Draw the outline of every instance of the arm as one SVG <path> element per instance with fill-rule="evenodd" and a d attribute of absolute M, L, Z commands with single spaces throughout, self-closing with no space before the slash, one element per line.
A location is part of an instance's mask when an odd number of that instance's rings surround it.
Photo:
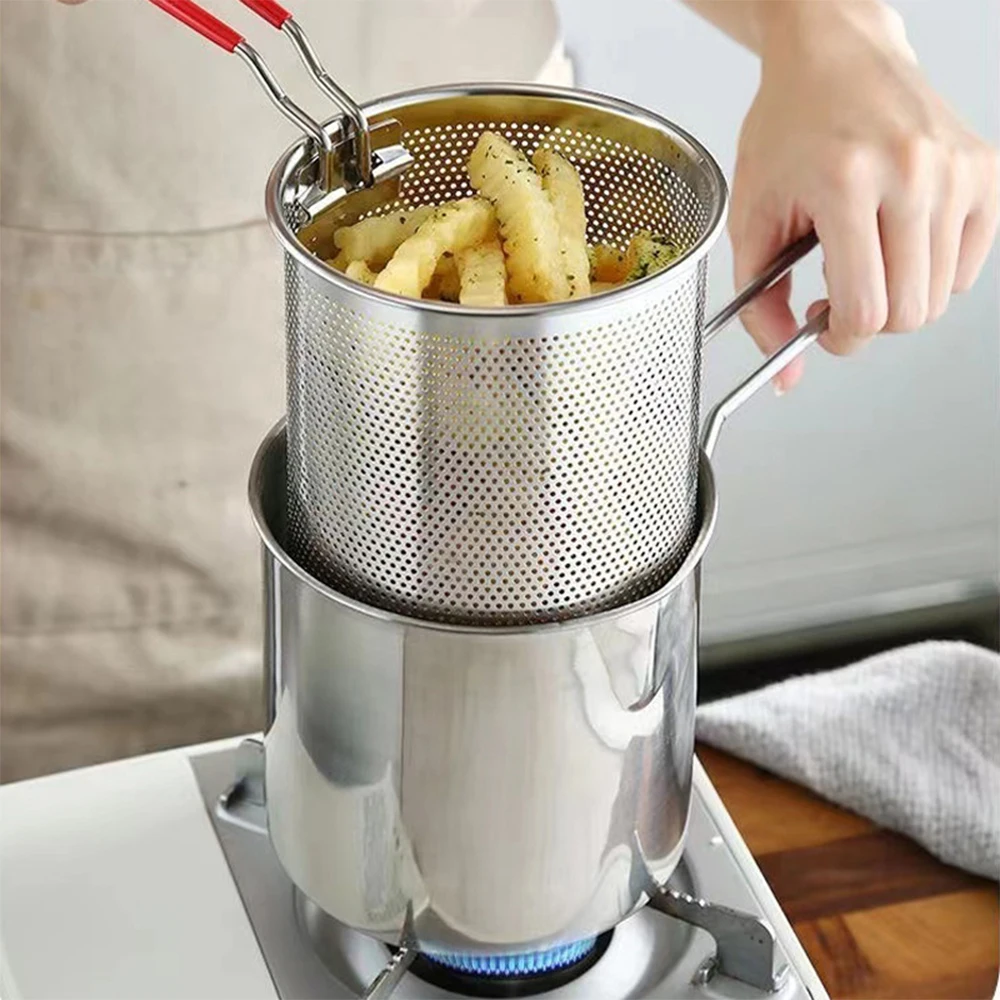
<path fill-rule="evenodd" d="M 682 0 L 687 6 L 742 45 L 759 56 L 763 56 L 767 40 L 774 41 L 780 33 L 792 30 L 795 21 L 805 13 L 817 14 L 806 5 L 815 5 L 818 0 Z M 886 32 L 908 48 L 902 20 L 896 11 L 879 0 L 821 0 L 832 8 L 837 8 L 837 17 L 847 17 L 860 29 L 866 29 L 874 33 Z"/>
<path fill-rule="evenodd" d="M 734 181 L 730 223 L 737 283 L 743 285 L 787 243 L 814 226 L 823 248 L 832 320 L 823 345 L 835 353 L 850 353 L 879 331 L 913 330 L 943 313 L 952 292 L 968 289 L 981 269 L 997 229 L 999 167 L 996 151 L 970 132 L 921 75 L 899 14 L 878 0 L 684 0 L 691 8 L 761 57 L 761 84 L 741 131 Z M 744 323 L 762 349 L 771 352 L 794 333 L 795 321 L 789 306 L 788 278 L 745 312 Z M 789 388 L 801 375 L 801 361 L 777 376 L 778 388 Z"/>

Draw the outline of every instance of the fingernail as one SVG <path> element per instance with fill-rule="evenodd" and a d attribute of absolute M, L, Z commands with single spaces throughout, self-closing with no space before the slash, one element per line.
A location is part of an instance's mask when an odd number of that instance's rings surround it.
<path fill-rule="evenodd" d="M 780 397 L 784 396 L 786 394 L 786 390 L 780 383 L 774 383 L 774 392 L 775 396 Z"/>

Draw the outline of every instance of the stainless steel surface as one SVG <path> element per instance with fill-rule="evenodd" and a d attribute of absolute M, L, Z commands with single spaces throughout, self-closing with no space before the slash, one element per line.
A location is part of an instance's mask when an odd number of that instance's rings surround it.
<path fill-rule="evenodd" d="M 300 931 L 310 943 L 314 951 L 332 975 L 336 975 L 343 960 L 338 950 L 343 934 L 343 928 L 296 887 L 293 891 L 295 918 Z M 386 1000 L 393 994 L 419 953 L 412 940 L 412 911 L 408 911 L 400 945 L 393 950 L 385 952 L 386 961 L 384 966 L 361 993 L 362 1000 Z"/>
<path fill-rule="evenodd" d="M 356 102 L 329 76 L 304 32 L 293 18 L 288 18 L 282 25 L 281 29 L 291 41 L 311 77 L 324 92 L 341 110 L 350 122 L 350 137 L 352 144 L 352 154 L 342 161 L 345 174 L 351 186 L 369 186 L 374 182 L 372 144 L 367 118 Z"/>
<path fill-rule="evenodd" d="M 309 149 L 319 160 L 319 182 L 322 190 L 327 191 L 332 187 L 335 168 L 335 156 L 333 142 L 326 129 L 293 101 L 280 85 L 261 56 L 244 40 L 237 45 L 233 52 L 242 58 L 274 105 L 293 125 L 305 132 L 319 150 Z"/>
<path fill-rule="evenodd" d="M 236 753 L 236 772 L 234 782 L 221 795 L 216 805 L 217 814 L 229 822 L 255 833 L 267 835 L 266 799 L 264 785 L 264 746 L 261 739 L 249 738 L 242 742 Z"/>
<path fill-rule="evenodd" d="M 191 761 L 210 818 L 279 996 L 303 1000 L 362 995 L 386 964 L 389 954 L 385 944 L 340 924 L 306 902 L 301 909 L 310 911 L 308 936 L 300 932 L 301 919 L 295 916 L 293 889 L 267 840 L 220 819 L 213 808 L 236 772 L 237 764 L 231 751 L 217 751 L 193 757 Z M 580 978 L 549 995 L 566 1000 L 639 1000 L 706 1000 L 754 1000 L 774 995 L 729 980 L 713 968 L 714 940 L 707 934 L 695 933 L 690 925 L 644 906 L 615 929 L 610 946 L 600 961 Z M 763 917 L 776 905 L 758 873 L 751 873 L 731 825 L 720 825 L 712 803 L 718 800 L 695 761 L 692 802 L 685 854 L 670 880 L 670 889 Z M 784 1000 L 825 1000 L 826 995 L 817 984 L 812 970 L 801 966 L 778 944 L 779 959 L 792 965 L 777 996 Z M 453 995 L 410 974 L 403 976 L 393 996 L 399 1000 L 445 1000 Z M 711 970 L 708 986 L 697 982 L 701 969 Z"/>
<path fill-rule="evenodd" d="M 827 327 L 829 318 L 829 306 L 825 308 L 800 328 L 795 337 L 772 355 L 744 381 L 713 407 L 706 419 L 702 440 L 702 449 L 708 457 L 712 456 L 724 423 L 733 413 L 793 360 L 815 343 Z"/>
<path fill-rule="evenodd" d="M 767 922 L 756 915 L 734 910 L 668 887 L 651 894 L 650 906 L 661 912 L 685 921 L 708 932 L 716 942 L 716 952 L 703 967 L 700 974 L 707 981 L 717 972 L 769 993 L 778 991 L 788 973 L 787 965 L 780 961 L 774 932 Z"/>
<path fill-rule="evenodd" d="M 569 622 L 509 629 L 450 626 L 405 618 L 358 604 L 309 577 L 288 555 L 282 544 L 285 471 L 284 438 L 279 431 L 262 446 L 252 474 L 251 499 L 270 568 L 276 714 L 265 738 L 269 831 L 274 848 L 293 882 L 322 909 L 344 923 L 395 943 L 403 931 L 407 905 L 413 905 L 413 931 L 422 948 L 441 951 L 519 952 L 587 937 L 614 926 L 645 901 L 644 883 L 633 878 L 635 836 L 642 842 L 647 875 L 662 885 L 680 858 L 689 803 L 694 732 L 697 567 L 714 525 L 715 500 L 710 467 L 703 462 L 700 529 L 690 556 L 666 588 L 628 607 Z"/>
<path fill-rule="evenodd" d="M 365 114 L 374 127 L 387 115 L 399 121 L 414 164 L 399 181 L 395 197 L 358 192 L 327 200 L 328 211 L 300 229 L 300 175 L 309 160 L 302 143 L 289 150 L 272 171 L 267 197 L 269 219 L 286 253 L 290 547 L 296 559 L 317 577 L 359 600 L 399 613 L 452 623 L 510 625 L 562 620 L 625 604 L 659 589 L 684 561 L 697 530 L 699 395 L 703 332 L 714 333 L 816 244 L 814 235 L 795 244 L 704 328 L 706 256 L 724 226 L 726 182 L 710 154 L 673 123 L 629 105 L 596 95 L 538 87 L 486 85 L 413 92 L 368 105 Z M 474 310 L 446 303 L 406 300 L 350 281 L 322 261 L 335 255 L 332 234 L 340 224 L 473 193 L 466 175 L 467 156 L 486 127 L 499 132 L 528 153 L 541 143 L 563 152 L 579 169 L 587 200 L 588 238 L 624 247 L 637 229 L 660 231 L 685 252 L 669 270 L 609 293 L 567 303 Z"/>
<path fill-rule="evenodd" d="M 650 907 L 707 931 L 715 941 L 716 951 L 699 969 L 699 979 L 705 983 L 717 972 L 767 992 L 778 991 L 787 973 L 787 966 L 778 964 L 777 942 L 773 929 L 759 917 L 716 904 L 671 887 L 654 883 L 638 834 L 634 832 L 630 892 L 637 899 L 647 894 Z M 225 820 L 253 832 L 267 834 L 266 805 L 263 788 L 264 748 L 260 740 L 252 738 L 243 741 L 236 753 L 233 784 L 220 796 L 216 811 Z M 296 888 L 294 892 L 296 915 L 301 929 L 313 944 L 317 953 L 333 971 L 337 966 L 330 953 L 339 937 L 336 921 Z M 400 947 L 391 954 L 386 966 L 364 994 L 365 1000 L 382 1000 L 390 995 L 418 952 L 410 943 L 412 938 L 412 909 L 408 907 Z"/>
<path fill-rule="evenodd" d="M 811 231 L 785 248 L 763 272 L 749 283 L 710 319 L 705 322 L 703 341 L 706 344 L 733 320 L 760 294 L 769 288 L 791 270 L 793 266 L 814 249 L 818 244 L 818 238 L 814 231 Z"/>
<path fill-rule="evenodd" d="M 359 182 L 353 175 L 347 159 L 353 155 L 354 140 L 349 136 L 345 137 L 341 125 L 332 125 L 329 130 L 334 138 L 335 160 L 345 166 L 336 176 L 332 189 L 326 191 L 317 180 L 316 162 L 312 161 L 304 167 L 296 183 L 299 198 L 285 209 L 291 222 L 298 226 L 306 226 L 329 207 L 344 199 L 350 193 L 359 194 L 356 186 Z M 397 187 L 391 187 L 399 176 L 413 164 L 414 158 L 399 142 L 400 129 L 397 122 L 386 120 L 372 127 L 369 132 L 369 141 L 377 144 L 373 157 L 371 170 L 372 186 L 378 190 L 374 197 L 384 198 L 386 190 L 393 191 Z"/>
<path fill-rule="evenodd" d="M 402 948 L 391 955 L 385 967 L 366 990 L 363 995 L 363 1000 L 386 1000 L 394 994 L 402 979 L 417 956 L 418 952 L 409 948 Z"/>
<path fill-rule="evenodd" d="M 394 150 L 392 155 L 381 158 L 374 153 L 372 130 L 363 110 L 328 74 L 302 28 L 289 13 L 276 4 L 262 5 L 244 0 L 245 5 L 274 27 L 279 28 L 291 42 L 312 79 L 343 113 L 342 119 L 321 125 L 287 95 L 261 56 L 241 35 L 197 5 L 187 1 L 179 7 L 168 0 L 153 0 L 156 5 L 199 34 L 242 59 L 279 111 L 297 128 L 306 133 L 303 149 L 312 163 L 296 180 L 301 185 L 306 173 L 310 174 L 312 190 L 300 200 L 306 206 L 335 191 L 334 177 L 338 176 L 347 190 L 370 187 L 379 180 L 377 170 L 380 166 L 383 178 L 405 170 L 414 161 L 404 150 Z M 338 146 L 331 135 L 342 132 L 346 138 Z M 307 212 L 303 221 L 311 217 Z"/>
<path fill-rule="evenodd" d="M 530 87 L 484 87 L 420 92 L 365 106 L 369 122 L 398 118 L 414 164 L 401 179 L 395 200 L 351 194 L 300 234 L 286 221 L 307 154 L 299 143 L 275 167 L 268 190 L 268 215 L 286 252 L 290 525 L 291 551 L 315 576 L 357 599 L 395 612 L 455 623 L 508 625 L 557 620 L 621 605 L 656 590 L 677 570 L 697 533 L 698 401 L 707 252 L 723 226 L 726 195 L 722 172 L 698 143 L 669 122 L 605 97 Z M 578 167 L 587 197 L 591 238 L 624 246 L 639 227 L 662 232 L 687 252 L 670 270 L 611 294 L 561 304 L 474 311 L 444 303 L 410 301 L 359 286 L 322 262 L 333 255 L 332 232 L 342 222 L 471 193 L 465 163 L 481 132 L 490 126 L 528 152 L 541 142 L 567 154 Z"/>

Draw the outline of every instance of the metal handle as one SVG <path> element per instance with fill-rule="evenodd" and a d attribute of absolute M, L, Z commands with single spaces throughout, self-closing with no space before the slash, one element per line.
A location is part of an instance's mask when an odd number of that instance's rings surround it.
<path fill-rule="evenodd" d="M 369 124 L 364 113 L 357 103 L 332 79 L 320 61 L 306 34 L 289 11 L 273 0 L 241 0 L 242 3 L 288 37 L 312 79 L 339 108 L 349 120 L 351 137 L 353 141 L 353 154 L 345 159 L 343 166 L 348 182 L 369 187 L 373 182 L 373 160 L 372 143 Z"/>
<path fill-rule="evenodd" d="M 248 66 L 273 103 L 286 118 L 311 137 L 319 147 L 320 168 L 319 173 L 320 186 L 325 191 L 332 190 L 335 173 L 335 159 L 333 142 L 325 129 L 288 97 L 262 58 L 246 41 L 242 40 L 234 50 Z"/>
<path fill-rule="evenodd" d="M 787 246 L 768 266 L 762 273 L 743 288 L 733 299 L 706 322 L 703 332 L 703 344 L 708 342 L 726 327 L 750 302 L 769 288 L 784 276 L 797 262 L 803 258 L 817 246 L 819 241 L 815 231 L 811 231 Z"/>
<path fill-rule="evenodd" d="M 828 326 L 829 312 L 828 306 L 799 329 L 795 337 L 768 358 L 764 363 L 712 408 L 706 419 L 702 437 L 702 449 L 710 459 L 725 421 L 760 389 L 816 341 Z M 728 325 L 749 303 L 779 280 L 800 260 L 819 244 L 815 232 L 810 232 L 784 249 L 765 270 L 742 290 L 722 309 L 706 322 L 703 335 L 704 343 L 708 341 Z"/>
<path fill-rule="evenodd" d="M 319 148 L 319 185 L 324 192 L 331 192 L 334 182 L 336 161 L 334 144 L 327 131 L 287 95 L 261 56 L 240 34 L 191 0 L 149 0 L 155 5 L 225 50 L 241 57 L 278 110 L 298 128 L 310 136 Z M 290 13 L 273 0 L 241 0 L 244 4 L 272 25 L 288 35 L 313 79 L 349 119 L 353 152 L 342 165 L 347 184 L 371 186 L 374 168 L 370 130 L 366 117 L 357 104 L 329 77 L 301 29 L 295 22 Z"/>

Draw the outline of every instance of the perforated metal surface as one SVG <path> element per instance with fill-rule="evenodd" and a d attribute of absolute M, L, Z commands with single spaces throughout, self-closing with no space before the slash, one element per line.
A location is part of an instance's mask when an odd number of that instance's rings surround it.
<path fill-rule="evenodd" d="M 686 555 L 696 529 L 701 326 L 705 302 L 706 247 L 694 265 L 646 281 L 646 292 L 593 299 L 589 307 L 473 316 L 365 296 L 292 255 L 286 257 L 290 549 L 305 568 L 343 593 L 391 611 L 463 624 L 529 624 L 589 613 L 640 597 L 664 584 Z M 585 189 L 590 238 L 624 247 L 636 229 L 651 229 L 689 247 L 703 237 L 718 210 L 685 172 L 700 167 L 670 144 L 661 159 L 600 133 L 538 121 L 525 100 L 518 103 L 525 117 L 456 119 L 453 98 L 445 120 L 434 121 L 434 101 L 419 103 L 418 127 L 407 123 L 407 108 L 394 108 L 417 164 L 404 176 L 397 199 L 373 210 L 381 212 L 468 195 L 467 156 L 484 128 L 496 130 L 529 153 L 541 142 L 558 150 L 577 164 Z"/>

